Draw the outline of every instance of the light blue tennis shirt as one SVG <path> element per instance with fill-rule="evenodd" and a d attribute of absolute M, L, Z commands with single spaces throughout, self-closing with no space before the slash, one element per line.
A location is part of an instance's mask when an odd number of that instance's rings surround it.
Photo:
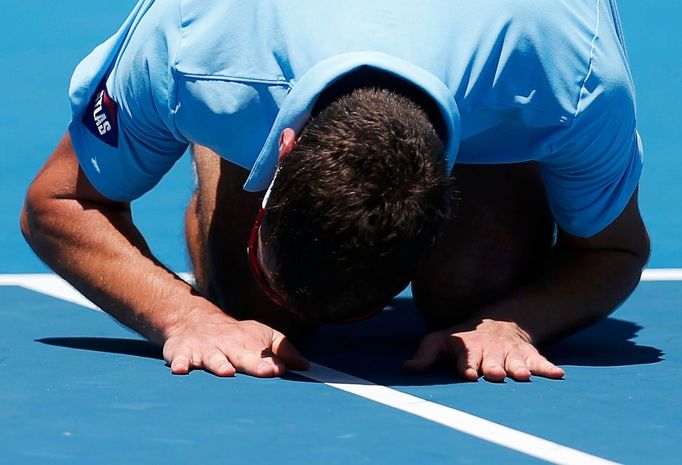
<path fill-rule="evenodd" d="M 70 93 L 73 115 L 69 131 L 83 170 L 96 189 L 113 200 L 133 200 L 152 188 L 193 142 L 205 146 L 229 161 L 251 171 L 244 190 L 264 191 L 275 173 L 280 132 L 289 126 L 298 132 L 309 117 L 319 95 L 334 82 L 357 71 L 370 69 L 405 81 L 425 92 L 434 102 L 444 122 L 447 164 L 539 162 L 553 215 L 563 230 L 586 238 L 604 229 L 621 213 L 638 184 L 642 163 L 641 144 L 636 129 L 634 91 L 614 0 L 439 0 L 424 2 L 401 0 L 346 0 L 339 2 L 272 0 L 141 0 L 119 31 L 80 63 L 72 79 Z"/>

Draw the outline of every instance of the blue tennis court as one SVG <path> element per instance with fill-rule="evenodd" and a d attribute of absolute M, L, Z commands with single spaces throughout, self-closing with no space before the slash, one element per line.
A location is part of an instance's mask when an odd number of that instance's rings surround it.
<path fill-rule="evenodd" d="M 70 116 L 67 95 L 69 78 L 77 62 L 118 27 L 135 2 L 61 2 L 0 0 L 7 19 L 0 35 L 0 137 L 3 142 L 0 227 L 0 380 L 0 464 L 249 463 L 424 464 L 678 464 L 682 453 L 682 320 L 679 311 L 682 298 L 682 184 L 682 130 L 682 62 L 681 3 L 667 0 L 652 3 L 619 1 L 638 98 L 639 126 L 645 146 L 645 168 L 640 193 L 642 211 L 654 244 L 651 262 L 637 291 L 612 317 L 547 349 L 546 356 L 566 370 L 564 381 L 535 378 L 530 382 L 464 383 L 445 370 L 411 377 L 400 370 L 425 331 L 408 289 L 376 318 L 349 326 L 325 327 L 300 349 L 314 363 L 311 370 L 273 379 L 259 379 L 242 375 L 226 380 L 199 371 L 183 377 L 171 375 L 157 348 L 111 320 L 53 274 L 33 255 L 19 233 L 18 218 L 26 187 L 65 131 Z M 139 225 L 156 255 L 178 273 L 189 270 L 183 239 L 183 213 L 194 187 L 189 157 L 184 157 L 158 187 L 132 206 Z"/>

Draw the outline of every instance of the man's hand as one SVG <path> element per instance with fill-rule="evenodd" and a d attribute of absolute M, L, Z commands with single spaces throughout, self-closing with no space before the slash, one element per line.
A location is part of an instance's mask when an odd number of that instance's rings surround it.
<path fill-rule="evenodd" d="M 169 335 L 163 347 L 164 358 L 170 366 L 173 374 L 181 375 L 186 374 L 192 369 L 203 369 L 218 376 L 234 376 L 237 371 L 260 377 L 278 376 L 284 373 L 286 368 L 305 371 L 309 365 L 282 333 L 255 321 L 237 321 L 224 314 L 217 313 L 208 317 L 202 312 L 194 317 L 190 314 L 184 320 L 169 331 Z"/>
<path fill-rule="evenodd" d="M 477 381 L 480 372 L 487 380 L 499 382 L 508 376 L 520 381 L 527 381 L 533 375 L 557 379 L 564 377 L 564 370 L 556 366 L 543 357 L 532 344 L 528 335 L 515 323 L 482 319 L 477 325 L 462 325 L 427 335 L 422 341 L 415 355 L 404 366 L 406 370 L 416 372 L 426 371 L 434 365 L 440 356 L 444 355 L 454 359 L 458 374 L 467 381 Z"/>

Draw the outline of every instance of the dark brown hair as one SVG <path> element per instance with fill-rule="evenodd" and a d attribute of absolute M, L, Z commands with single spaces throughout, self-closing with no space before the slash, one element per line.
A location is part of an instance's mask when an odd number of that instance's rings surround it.
<path fill-rule="evenodd" d="M 285 290 L 290 305 L 311 320 L 334 321 L 357 317 L 387 302 L 409 282 L 418 263 L 434 242 L 443 221 L 449 214 L 451 185 L 446 168 L 443 145 L 425 111 L 411 100 L 392 91 L 376 88 L 360 88 L 340 97 L 328 105 L 306 125 L 294 150 L 284 161 L 272 191 L 262 231 L 262 238 L 274 257 L 274 278 L 278 287 Z"/>

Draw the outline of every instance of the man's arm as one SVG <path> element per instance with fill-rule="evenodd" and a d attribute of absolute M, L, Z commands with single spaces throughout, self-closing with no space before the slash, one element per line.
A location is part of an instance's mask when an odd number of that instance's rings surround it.
<path fill-rule="evenodd" d="M 458 373 L 467 379 L 475 381 L 480 371 L 489 380 L 500 380 L 508 375 L 520 380 L 526 380 L 533 374 L 555 378 L 563 376 L 563 371 L 542 357 L 534 347 L 560 338 L 597 321 L 610 313 L 628 297 L 639 282 L 641 271 L 649 257 L 649 239 L 641 217 L 635 192 L 621 215 L 607 228 L 591 238 L 580 238 L 560 232 L 556 246 L 547 262 L 525 286 L 501 300 L 480 310 L 474 318 L 462 325 L 428 335 L 413 358 L 405 364 L 407 369 L 419 371 L 430 367 L 441 353 L 451 353 L 457 360 Z"/>
<path fill-rule="evenodd" d="M 97 305 L 122 323 L 159 345 L 164 345 L 164 356 L 174 373 L 183 374 L 194 368 L 203 368 L 218 375 L 231 376 L 236 370 L 259 376 L 275 376 L 281 374 L 286 366 L 304 369 L 307 363 L 281 333 L 254 321 L 240 322 L 228 316 L 162 265 L 151 253 L 144 239 L 133 223 L 129 203 L 110 201 L 93 188 L 81 170 L 68 133 L 42 169 L 30 187 L 21 217 L 21 229 L 29 244 L 44 261 Z"/>

